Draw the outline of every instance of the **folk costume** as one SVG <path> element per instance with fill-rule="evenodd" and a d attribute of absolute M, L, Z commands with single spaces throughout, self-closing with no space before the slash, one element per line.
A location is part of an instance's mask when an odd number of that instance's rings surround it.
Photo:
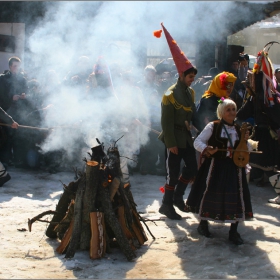
<path fill-rule="evenodd" d="M 216 111 L 218 104 L 218 100 L 223 97 L 224 98 L 228 98 L 227 91 L 226 87 L 229 82 L 234 84 L 237 78 L 231 73 L 227 72 L 222 72 L 214 77 L 207 91 L 203 95 L 197 107 L 196 122 L 196 128 L 200 131 L 202 131 L 206 124 L 206 120 L 209 122 L 213 121 L 217 119 Z"/>
<path fill-rule="evenodd" d="M 177 82 L 166 91 L 162 98 L 161 107 L 161 123 L 162 129 L 159 138 L 165 145 L 167 175 L 164 190 L 164 194 L 161 207 L 158 211 L 171 219 L 181 219 L 180 215 L 176 213 L 173 205 L 177 206 L 183 212 L 185 206 L 183 196 L 188 183 L 193 181 L 197 172 L 197 165 L 194 146 L 191 133 L 189 129 L 193 115 L 196 111 L 194 100 L 194 91 L 184 83 L 179 78 Z M 162 24 L 161 24 L 176 66 L 179 75 L 190 69 L 197 71 L 186 57 L 179 47 L 176 42 Z M 174 147 L 178 147 L 178 154 L 173 153 L 168 149 Z M 180 176 L 180 165 L 183 158 L 185 165 Z M 153 32 L 156 37 L 160 37 L 162 30 Z"/>
<path fill-rule="evenodd" d="M 260 185 L 264 183 L 264 175 L 266 174 L 269 178 L 277 174 L 277 169 L 275 168 L 279 163 L 279 145 L 277 131 L 280 126 L 280 95 L 277 90 L 277 86 L 275 82 L 275 78 L 272 64 L 268 56 L 268 50 L 265 49 L 272 43 L 268 43 L 263 50 L 258 53 L 257 61 L 254 67 L 253 71 L 248 71 L 248 74 L 245 83 L 250 95 L 246 102 L 237 113 L 238 120 L 244 120 L 248 118 L 253 118 L 255 123 L 252 139 L 259 142 L 258 147 L 263 153 L 259 155 L 254 155 L 250 156 L 250 165 L 252 166 L 251 179 L 255 181 L 256 184 Z M 279 205 L 280 201 L 279 190 L 275 188 L 275 190 L 278 195 L 276 199 L 268 200 L 270 202 L 275 203 L 279 197 Z"/>
<path fill-rule="evenodd" d="M 229 234 L 229 238 L 237 245 L 244 243 L 237 231 L 238 222 L 253 217 L 250 195 L 248 184 L 246 179 L 245 168 L 238 167 L 234 162 L 232 158 L 232 150 L 238 146 L 241 134 L 239 126 L 236 123 L 230 124 L 221 119 L 208 123 L 201 133 L 197 137 L 194 142 L 194 148 L 204 156 L 207 146 L 217 147 L 220 149 L 225 149 L 228 151 L 218 151 L 211 155 L 208 154 L 199 169 L 186 203 L 186 210 L 197 214 L 201 220 L 198 230 L 199 233 L 207 237 L 212 237 L 208 229 L 208 220 L 218 222 L 231 223 L 231 228 Z M 252 150 L 252 146 L 248 143 L 248 149 Z"/>

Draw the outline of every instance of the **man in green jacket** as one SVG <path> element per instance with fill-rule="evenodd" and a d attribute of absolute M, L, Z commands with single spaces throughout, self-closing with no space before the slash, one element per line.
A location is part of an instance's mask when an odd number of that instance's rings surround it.
<path fill-rule="evenodd" d="M 196 152 L 193 146 L 193 142 L 190 128 L 192 120 L 196 111 L 194 100 L 194 91 L 190 87 L 197 73 L 197 70 L 186 57 L 177 44 L 162 24 L 162 27 L 171 51 L 179 76 L 177 83 L 170 87 L 163 96 L 161 106 L 161 121 L 162 131 L 158 138 L 165 144 L 166 152 L 166 166 L 167 174 L 162 203 L 159 212 L 174 220 L 180 220 L 181 216 L 176 212 L 173 206 L 174 205 L 182 211 L 185 211 L 185 204 L 183 198 L 187 185 L 194 180 L 197 170 Z M 182 159 L 185 164 L 181 176 L 180 173 Z"/>

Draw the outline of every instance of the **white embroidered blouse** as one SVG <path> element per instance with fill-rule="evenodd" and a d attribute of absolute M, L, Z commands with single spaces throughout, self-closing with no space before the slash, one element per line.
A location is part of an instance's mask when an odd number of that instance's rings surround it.
<path fill-rule="evenodd" d="M 205 127 L 202 132 L 198 135 L 194 142 L 194 147 L 197 151 L 202 152 L 208 145 L 208 141 L 212 135 L 214 124 L 213 122 L 209 122 Z M 232 144 L 234 145 L 235 141 L 239 139 L 235 126 L 230 126 L 225 124 L 226 129 L 231 139 Z M 222 128 L 220 137 L 224 138 L 228 138 L 227 134 L 224 128 Z M 252 144 L 251 146 L 249 142 L 247 142 L 248 151 L 252 151 L 253 149 Z M 230 148 L 231 146 L 230 141 L 227 142 L 227 147 Z M 230 156 L 229 152 L 227 152 L 227 156 Z"/>

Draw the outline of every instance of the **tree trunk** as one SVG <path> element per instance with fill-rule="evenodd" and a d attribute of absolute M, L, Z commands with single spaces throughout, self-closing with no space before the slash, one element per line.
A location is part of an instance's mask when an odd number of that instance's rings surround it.
<path fill-rule="evenodd" d="M 108 189 L 109 188 L 105 188 L 100 185 L 99 188 L 100 199 L 101 199 L 104 212 L 104 216 L 107 224 L 110 226 L 113 231 L 115 235 L 115 237 L 121 249 L 129 261 L 135 258 L 136 256 L 130 245 L 128 240 L 124 233 L 116 216 L 113 209 L 112 204 L 110 200 L 110 195 Z"/>
<path fill-rule="evenodd" d="M 70 225 L 62 239 L 60 245 L 57 247 L 56 252 L 61 253 L 59 254 L 63 254 L 66 250 L 68 245 L 69 245 L 71 238 L 73 230 L 74 220 L 75 219 L 73 219 L 70 224 Z"/>
<path fill-rule="evenodd" d="M 83 208 L 81 236 L 80 245 L 80 249 L 85 250 L 89 249 L 90 245 L 91 234 L 90 217 L 90 213 L 95 211 L 97 210 L 95 206 L 97 190 L 100 182 L 99 177 L 99 163 L 95 161 L 87 161 L 86 168 L 86 185 L 83 200 Z"/>
<path fill-rule="evenodd" d="M 55 225 L 54 231 L 57 232 L 58 237 L 61 241 L 63 239 L 66 232 L 69 227 L 74 215 L 74 203 L 75 205 L 74 199 L 72 199 L 69 206 L 68 210 L 65 216 L 60 222 L 56 227 Z"/>
<path fill-rule="evenodd" d="M 57 214 L 54 215 L 51 221 L 52 222 L 59 222 L 62 220 L 66 213 L 68 209 L 71 199 L 75 198 L 75 194 L 77 190 L 79 184 L 81 180 L 81 178 L 80 178 L 75 181 L 71 182 L 70 182 L 68 186 L 65 186 L 64 191 L 56 207 Z M 50 238 L 57 238 L 57 234 L 54 230 L 56 224 L 52 223 L 51 222 L 46 231 L 46 235 Z"/>
<path fill-rule="evenodd" d="M 74 221 L 72 237 L 66 253 L 65 258 L 73 258 L 78 247 L 80 242 L 81 231 L 82 225 L 82 214 L 83 200 L 83 196 L 85 188 L 85 177 L 84 175 L 80 181 L 76 195 L 74 209 Z"/>
<path fill-rule="evenodd" d="M 98 212 L 91 212 L 90 215 L 91 231 L 90 250 L 90 258 L 93 259 L 97 259 L 103 257 L 104 257 L 106 250 L 106 232 L 104 220 L 104 213 Z"/>

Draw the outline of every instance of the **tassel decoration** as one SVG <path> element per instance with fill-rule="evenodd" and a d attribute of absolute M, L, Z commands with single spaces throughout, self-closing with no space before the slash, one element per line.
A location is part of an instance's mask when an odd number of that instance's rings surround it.
<path fill-rule="evenodd" d="M 221 76 L 220 74 L 219 80 L 220 78 L 221 88 L 222 90 L 226 90 L 227 88 L 226 89 L 227 83 L 227 74 L 222 74 Z"/>
<path fill-rule="evenodd" d="M 157 38 L 161 38 L 161 36 L 162 30 L 157 30 L 153 32 L 154 36 Z"/>

